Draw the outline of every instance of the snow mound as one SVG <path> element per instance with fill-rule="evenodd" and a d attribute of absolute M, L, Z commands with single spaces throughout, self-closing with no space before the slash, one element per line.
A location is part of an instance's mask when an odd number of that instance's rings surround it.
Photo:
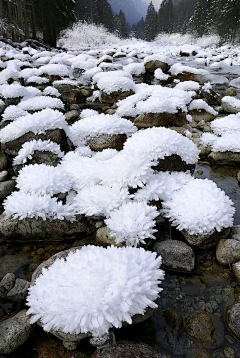
<path fill-rule="evenodd" d="M 169 79 L 170 76 L 166 74 L 159 68 L 155 70 L 154 75 L 155 78 L 161 81 L 165 81 Z"/>
<path fill-rule="evenodd" d="M 88 216 L 109 216 L 110 212 L 118 208 L 125 202 L 131 198 L 126 188 L 121 188 L 117 185 L 113 185 L 112 187 L 101 185 L 92 185 L 85 188 L 78 192 L 77 196 L 74 199 L 74 206 L 77 214 L 84 214 Z"/>
<path fill-rule="evenodd" d="M 34 140 L 24 143 L 18 154 L 14 159 L 13 161 L 13 165 L 19 165 L 24 164 L 26 163 L 28 159 L 32 159 L 32 155 L 33 155 L 35 151 L 41 151 L 39 152 L 46 151 L 51 152 L 56 154 L 59 158 L 63 158 L 64 154 L 61 150 L 59 145 L 49 140 L 43 142 L 40 138 L 39 140 Z"/>
<path fill-rule="evenodd" d="M 137 131 L 137 129 L 132 122 L 126 119 L 123 119 L 115 115 L 96 114 L 98 115 L 91 116 L 80 120 L 74 123 L 69 129 L 69 136 L 75 146 L 82 145 L 87 137 L 94 137 L 98 136 L 102 134 L 112 135 L 117 134 L 127 134 L 128 136 Z"/>
<path fill-rule="evenodd" d="M 224 135 L 222 134 L 229 133 L 240 132 L 240 113 L 237 114 L 229 115 L 225 117 L 218 118 L 211 122 L 211 128 L 215 134 L 220 135 Z"/>
<path fill-rule="evenodd" d="M 203 100 L 201 99 L 198 99 L 194 100 L 190 103 L 189 110 L 196 110 L 200 111 L 203 110 L 215 116 L 219 113 L 214 110 L 214 109 Z"/>
<path fill-rule="evenodd" d="M 212 151 L 215 152 L 224 152 L 231 151 L 229 152 L 239 153 L 240 151 L 239 131 L 235 131 L 234 133 L 227 132 L 225 133 L 220 137 L 213 135 L 215 134 L 207 133 L 203 133 L 201 140 L 201 141 L 205 146 L 209 145 L 212 146 Z"/>
<path fill-rule="evenodd" d="M 176 226 L 180 230 L 185 230 L 192 235 L 207 235 L 212 234 L 216 229 L 219 233 L 223 228 L 227 228 L 233 226 L 233 216 L 235 212 L 232 201 L 229 198 L 221 189 L 219 189 L 215 183 L 209 180 L 194 179 L 196 180 L 191 181 L 178 191 L 174 192 L 170 200 L 163 203 L 165 216 L 171 220 L 173 225 Z"/>
<path fill-rule="evenodd" d="M 10 85 L 2 85 L 0 88 L 0 92 L 2 97 L 6 99 L 9 98 L 19 98 L 23 97 L 25 98 L 29 98 L 37 96 L 41 94 L 41 91 L 36 88 L 32 87 L 24 87 L 17 83 L 14 83 Z"/>
<path fill-rule="evenodd" d="M 125 142 L 124 147 L 124 151 L 130 155 L 137 152 L 145 153 L 151 160 L 164 159 L 167 155 L 167 157 L 175 154 L 180 156 L 182 160 L 189 164 L 193 164 L 197 162 L 198 158 L 199 152 L 196 145 L 192 141 L 173 130 L 160 127 L 162 128 L 149 128 L 143 131 L 139 131 L 133 135 Z"/>
<path fill-rule="evenodd" d="M 105 93 L 109 94 L 120 91 L 123 92 L 127 91 L 131 91 L 135 92 L 135 85 L 134 81 L 126 77 L 108 76 L 103 76 L 98 80 L 97 84 L 98 88 L 104 92 Z"/>
<path fill-rule="evenodd" d="M 156 53 L 152 55 L 150 55 L 145 57 L 144 62 L 144 64 L 148 64 L 147 63 L 152 61 L 156 62 L 156 61 L 165 63 L 172 66 L 173 62 L 171 59 L 164 55 L 160 53 L 161 54 Z"/>
<path fill-rule="evenodd" d="M 69 174 L 65 173 L 61 166 L 55 167 L 44 164 L 36 164 L 23 167 L 20 171 L 18 176 L 16 180 L 16 185 L 18 189 L 25 193 L 34 193 L 40 195 L 53 195 L 61 193 L 66 193 L 72 189 L 73 183 L 72 179 Z"/>
<path fill-rule="evenodd" d="M 101 336 L 108 332 L 111 327 L 122 328 L 123 321 L 132 324 L 132 317 L 137 314 L 143 314 L 148 307 L 157 308 L 155 301 L 162 290 L 159 286 L 164 277 L 164 272 L 160 270 L 161 258 L 157 258 L 155 253 L 136 248 L 120 248 L 112 247 L 106 248 L 91 246 L 85 246 L 80 250 L 69 254 L 66 259 L 58 259 L 47 269 L 43 269 L 42 273 L 37 279 L 35 285 L 30 287 L 27 299 L 29 308 L 28 313 L 31 317 L 31 324 L 39 320 L 47 332 L 53 329 L 73 334 L 86 333 L 91 333 L 95 336 Z"/>
<path fill-rule="evenodd" d="M 130 75 L 136 76 L 140 76 L 145 73 L 145 68 L 143 63 L 135 63 L 135 62 L 124 66 L 123 69 L 123 70 L 128 72 L 132 74 Z"/>
<path fill-rule="evenodd" d="M 46 109 L 39 112 L 33 114 L 29 114 L 23 117 L 18 118 L 13 122 L 7 125 L 7 126 L 0 130 L 0 142 L 5 143 L 16 139 L 29 132 L 33 132 L 35 134 L 42 134 L 49 130 L 58 129 L 62 129 L 67 130 L 67 123 L 63 114 L 56 110 Z"/>
<path fill-rule="evenodd" d="M 180 89 L 186 91 L 199 91 L 200 87 L 200 84 L 198 82 L 192 81 L 182 81 L 184 82 L 179 82 L 175 87 L 175 89 Z"/>
<path fill-rule="evenodd" d="M 170 71 L 171 75 L 176 76 L 179 74 L 185 73 L 189 73 L 202 76 L 206 76 L 210 74 L 209 73 L 207 70 L 199 69 L 192 67 L 183 65 L 179 63 L 175 63 L 172 67 L 171 65 Z"/>
<path fill-rule="evenodd" d="M 65 107 L 64 106 L 63 102 L 59 99 L 46 96 L 39 96 L 33 98 L 21 101 L 18 105 L 19 108 L 26 111 L 39 111 L 39 110 L 51 108 L 52 109 L 62 109 Z"/>
<path fill-rule="evenodd" d="M 163 201 L 171 199 L 174 192 L 180 189 L 191 181 L 194 180 L 190 173 L 176 172 L 160 172 L 158 173 L 154 173 L 145 186 L 139 190 L 134 196 L 134 200 L 139 201 L 146 201 L 148 202 L 153 200 L 158 202 L 159 200 Z"/>
<path fill-rule="evenodd" d="M 50 64 L 40 67 L 39 72 L 40 70 L 40 74 L 44 74 L 56 76 L 65 77 L 69 76 L 70 72 L 70 68 L 65 65 L 61 64 Z"/>
<path fill-rule="evenodd" d="M 193 92 L 188 92 L 181 90 L 164 87 L 160 86 L 161 85 L 149 86 L 144 84 L 142 85 L 136 85 L 136 93 L 123 100 L 118 102 L 118 108 L 116 113 L 121 116 L 135 117 L 141 114 L 150 113 L 168 113 L 175 114 L 180 111 L 187 112 L 187 105 L 192 101 Z"/>
<path fill-rule="evenodd" d="M 145 239 L 155 239 L 153 234 L 158 231 L 154 228 L 156 224 L 155 221 L 156 218 L 159 214 L 155 206 L 150 206 L 145 202 L 131 202 L 123 204 L 119 209 L 117 209 L 111 212 L 109 218 L 104 221 L 110 230 L 110 235 L 115 239 L 116 243 L 126 243 L 127 246 L 136 246 L 141 243 L 145 243 Z"/>
<path fill-rule="evenodd" d="M 6 216 L 9 218 L 22 220 L 26 218 L 34 218 L 36 219 L 41 218 L 44 220 L 48 219 L 52 220 L 55 219 L 64 220 L 64 219 L 72 221 L 75 219 L 74 213 L 71 207 L 72 206 L 64 205 L 59 201 L 57 201 L 57 198 L 52 198 L 48 195 L 43 195 L 41 196 L 35 193 L 27 193 L 20 191 L 14 192 L 5 200 L 3 204 L 5 211 Z"/>

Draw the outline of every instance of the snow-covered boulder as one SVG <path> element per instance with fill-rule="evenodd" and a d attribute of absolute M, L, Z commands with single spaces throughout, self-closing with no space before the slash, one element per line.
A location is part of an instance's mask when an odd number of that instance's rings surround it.
<path fill-rule="evenodd" d="M 160 69 L 164 72 L 167 72 L 172 64 L 172 60 L 166 56 L 165 56 L 161 54 L 155 54 L 145 57 L 144 62 L 145 67 L 146 71 L 152 74 L 154 74 L 154 73 L 156 69 Z"/>
<path fill-rule="evenodd" d="M 150 128 L 143 131 L 140 131 L 132 135 L 127 141 L 124 146 L 124 151 L 130 155 L 139 152 L 144 153 L 149 159 L 153 161 L 153 166 L 155 170 L 164 171 L 185 171 L 194 167 L 198 159 L 199 152 L 196 145 L 189 139 L 176 132 L 176 131 L 160 127 L 162 128 Z"/>
<path fill-rule="evenodd" d="M 12 156 L 16 156 L 24 143 L 35 139 L 50 140 L 60 145 L 61 150 L 65 151 L 68 149 L 67 136 L 66 138 L 67 124 L 65 118 L 63 114 L 56 110 L 46 109 L 39 112 L 21 117 L 17 119 L 0 130 L 0 141 L 2 145 L 2 149 L 7 155 Z"/>
<path fill-rule="evenodd" d="M 222 100 L 222 105 L 225 112 L 230 113 L 236 113 L 240 112 L 240 100 L 231 96 L 224 96 Z"/>
<path fill-rule="evenodd" d="M 134 124 L 139 128 L 145 128 L 163 126 L 181 126 L 187 123 L 186 114 L 187 110 L 187 106 L 192 100 L 193 93 L 175 89 L 159 86 L 150 86 L 143 84 L 136 85 L 136 94 L 129 97 L 118 103 L 118 108 L 116 113 L 121 116 L 135 118 Z"/>
<path fill-rule="evenodd" d="M 123 145 L 127 138 L 127 137 L 137 131 L 137 129 L 132 122 L 126 119 L 121 118 L 115 115 L 94 114 L 86 118 L 84 118 L 74 123 L 69 130 L 69 135 L 74 145 L 78 146 L 87 144 L 94 151 L 99 151 L 110 148 L 120 150 L 123 148 Z"/>
<path fill-rule="evenodd" d="M 144 315 L 148 307 L 157 308 L 155 301 L 162 290 L 159 286 L 164 278 L 164 273 L 159 268 L 161 264 L 161 257 L 157 258 L 155 253 L 136 248 L 121 248 L 113 247 L 105 248 L 93 246 L 84 246 L 59 253 L 40 265 L 33 275 L 32 282 L 27 300 L 29 308 L 28 312 L 32 323 L 37 321 L 46 331 L 50 332 L 66 342 L 78 342 L 88 336 L 101 337 L 108 332 L 110 328 L 121 328 L 124 323 L 132 324 L 136 315 Z M 81 308 L 76 310 L 76 304 Z"/>
<path fill-rule="evenodd" d="M 100 95 L 99 96 L 100 102 L 105 103 L 115 103 L 119 100 L 121 100 L 135 93 L 135 83 L 130 78 L 117 76 L 111 76 L 113 77 L 107 76 L 108 77 L 103 76 L 98 80 L 97 85 L 100 91 Z"/>
<path fill-rule="evenodd" d="M 191 181 L 178 191 L 174 192 L 170 200 L 168 200 L 163 203 L 164 211 L 164 215 L 169 218 L 173 225 L 177 227 L 182 233 L 190 245 L 197 248 L 205 249 L 216 245 L 219 240 L 226 237 L 229 233 L 229 228 L 233 226 L 233 218 L 235 211 L 233 203 L 229 198 L 214 182 L 207 180 L 196 179 Z"/>
<path fill-rule="evenodd" d="M 187 112 L 191 115 L 193 120 L 197 123 L 198 123 L 201 121 L 208 122 L 212 120 L 217 116 L 218 112 L 216 111 L 203 100 L 201 99 L 196 99 L 192 101 L 189 106 L 189 112 Z"/>
<path fill-rule="evenodd" d="M 193 67 L 183 65 L 179 63 L 175 63 L 170 69 L 170 72 L 172 76 L 181 81 L 194 81 L 202 83 L 206 82 L 205 81 L 205 80 L 209 74 L 210 73 L 206 70 L 201 69 L 197 69 Z"/>

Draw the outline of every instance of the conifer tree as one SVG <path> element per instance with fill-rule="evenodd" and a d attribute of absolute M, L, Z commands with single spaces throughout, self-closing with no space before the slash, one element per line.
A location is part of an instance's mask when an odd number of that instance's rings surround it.
<path fill-rule="evenodd" d="M 149 5 L 147 12 L 144 29 L 144 39 L 148 41 L 150 41 L 154 39 L 157 33 L 157 29 L 158 21 L 157 13 L 152 2 Z"/>

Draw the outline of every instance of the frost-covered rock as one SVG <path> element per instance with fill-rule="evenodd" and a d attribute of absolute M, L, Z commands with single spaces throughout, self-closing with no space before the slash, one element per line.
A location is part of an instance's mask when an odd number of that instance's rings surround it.
<path fill-rule="evenodd" d="M 192 119 L 196 122 L 200 122 L 198 121 L 204 120 L 204 122 L 208 122 L 212 120 L 217 116 L 218 112 L 216 111 L 203 100 L 199 99 L 192 101 L 189 106 L 189 113 L 192 117 Z"/>
<path fill-rule="evenodd" d="M 193 67 L 183 65 L 179 63 L 177 63 L 172 66 L 171 65 L 170 71 L 171 75 L 172 75 L 181 81 L 194 81 L 202 83 L 206 82 L 205 81 L 205 80 L 209 74 L 209 72 L 205 70 L 201 69 L 197 69 Z"/>
<path fill-rule="evenodd" d="M 163 203 L 165 214 L 178 229 L 183 232 L 187 240 L 192 246 L 205 248 L 214 245 L 222 237 L 216 233 L 233 226 L 233 218 L 235 211 L 233 203 L 226 194 L 217 187 L 216 184 L 208 180 L 195 179 L 178 191 L 174 192 L 170 200 Z"/>
<path fill-rule="evenodd" d="M 222 98 L 222 105 L 225 112 L 230 113 L 236 113 L 240 112 L 240 100 L 231 96 L 226 96 Z"/>
<path fill-rule="evenodd" d="M 30 308 L 27 313 L 31 315 L 31 323 L 38 321 L 46 331 L 54 330 L 73 335 L 85 333 L 90 333 L 96 336 L 102 336 L 112 327 L 120 328 L 124 322 L 132 324 L 132 317 L 136 314 L 143 314 L 148 307 L 156 308 L 155 301 L 161 291 L 159 285 L 164 277 L 163 271 L 159 269 L 161 258 L 156 259 L 156 254 L 138 248 L 122 248 L 110 247 L 106 249 L 93 246 L 86 246 L 81 249 L 69 253 L 65 260 L 56 258 L 48 269 L 39 270 L 29 291 L 28 304 Z M 63 287 L 61 283 L 62 279 L 65 283 Z M 76 312 L 76 303 L 78 303 L 78 309 Z M 128 265 L 131 260 L 131 266 Z M 96 313 L 98 318 L 96 321 Z"/>
<path fill-rule="evenodd" d="M 50 141 L 50 140 L 46 141 L 38 140 L 34 140 L 27 142 L 23 145 L 18 154 L 14 159 L 13 161 L 13 165 L 19 165 L 24 164 L 29 160 L 33 159 L 33 156 L 36 151 L 39 152 L 50 152 L 56 154 L 59 158 L 63 158 L 64 154 L 61 150 L 59 145 Z"/>
<path fill-rule="evenodd" d="M 172 65 L 172 60 L 165 56 L 161 54 L 155 54 L 145 57 L 144 62 L 144 63 L 146 70 L 147 71 L 153 74 L 154 73 L 156 69 L 160 69 L 164 72 L 166 72 L 169 70 L 171 63 Z"/>
<path fill-rule="evenodd" d="M 186 170 L 188 164 L 192 165 L 196 163 L 198 159 L 198 150 L 196 146 L 192 141 L 172 130 L 164 128 L 151 128 L 143 131 L 140 131 L 132 135 L 127 141 L 124 146 L 124 151 L 127 153 L 135 153 L 139 151 L 146 154 L 150 160 L 154 161 L 157 170 L 171 171 L 179 171 Z"/>
<path fill-rule="evenodd" d="M 131 121 L 119 117 L 115 115 L 94 114 L 94 115 L 82 119 L 76 122 L 70 127 L 69 132 L 69 136 L 74 145 L 78 146 L 88 144 L 92 150 L 102 150 L 108 148 L 118 149 L 118 150 L 122 149 L 124 143 L 127 137 L 137 131 L 137 128 L 133 125 Z"/>
<path fill-rule="evenodd" d="M 192 101 L 193 92 L 189 92 L 181 90 L 159 86 L 149 86 L 145 84 L 136 85 L 136 94 L 129 97 L 124 100 L 119 102 L 118 105 L 117 114 L 124 117 L 132 117 L 134 118 L 142 114 L 175 114 L 187 112 L 187 105 Z"/>

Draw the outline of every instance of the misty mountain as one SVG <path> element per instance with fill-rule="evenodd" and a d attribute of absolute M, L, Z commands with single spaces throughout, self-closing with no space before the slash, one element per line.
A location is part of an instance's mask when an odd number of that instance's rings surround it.
<path fill-rule="evenodd" d="M 127 20 L 131 25 L 138 22 L 142 17 L 145 17 L 147 10 L 148 5 L 140 0 L 108 0 L 109 4 L 111 5 L 112 9 L 115 13 L 119 13 L 121 9 L 125 14 Z"/>

